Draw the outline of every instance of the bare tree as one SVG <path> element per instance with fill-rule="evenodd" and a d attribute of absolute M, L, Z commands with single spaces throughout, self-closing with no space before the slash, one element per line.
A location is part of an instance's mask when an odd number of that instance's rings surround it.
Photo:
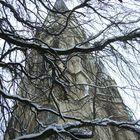
<path fill-rule="evenodd" d="M 55 3 L 50 0 L 0 0 L 0 66 L 0 107 L 1 111 L 0 118 L 0 123 L 1 127 L 0 134 L 4 135 L 5 139 L 12 139 L 21 140 L 29 139 L 33 140 L 58 139 L 81 139 L 90 138 L 101 140 L 105 132 L 104 139 L 137 139 L 140 132 L 139 120 L 135 120 L 134 116 L 129 109 L 124 103 L 119 92 L 122 91 L 128 96 L 135 99 L 138 103 L 139 97 L 137 93 L 139 92 L 139 60 L 140 18 L 139 14 L 140 8 L 140 2 L 128 0 L 129 1 L 97 0 L 79 0 L 67 3 L 71 4 L 71 7 L 66 6 L 64 0 L 57 0 Z M 123 85 L 117 86 L 116 82 L 111 78 L 110 73 L 115 73 L 116 78 L 122 78 Z"/>

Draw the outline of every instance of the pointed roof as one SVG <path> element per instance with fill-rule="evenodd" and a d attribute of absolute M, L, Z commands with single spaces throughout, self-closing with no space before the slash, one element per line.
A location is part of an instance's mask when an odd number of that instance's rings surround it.
<path fill-rule="evenodd" d="M 66 5 L 64 1 L 62 0 L 56 0 L 55 5 L 54 3 L 54 8 L 52 8 L 58 11 L 63 12 L 69 10 Z"/>

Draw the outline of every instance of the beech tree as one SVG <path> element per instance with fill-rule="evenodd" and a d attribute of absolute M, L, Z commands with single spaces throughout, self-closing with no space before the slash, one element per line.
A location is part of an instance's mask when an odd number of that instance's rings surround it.
<path fill-rule="evenodd" d="M 140 31 L 140 3 L 136 0 L 119 1 L 109 0 L 88 0 L 66 1 L 67 7 L 62 0 L 53 1 L 49 0 L 0 0 L 0 90 L 0 134 L 2 138 L 8 132 L 11 138 L 16 138 L 16 140 L 35 139 L 58 138 L 65 139 L 64 135 L 71 139 L 90 138 L 94 137 L 96 127 L 106 128 L 112 126 L 118 129 L 124 129 L 133 132 L 138 136 L 140 133 L 140 125 L 137 114 L 133 114 L 132 107 L 124 104 L 122 99 L 128 98 L 125 102 L 133 101 L 136 104 L 139 111 L 139 98 L 140 85 L 139 80 L 140 76 L 139 67 L 139 59 L 140 51 L 139 47 Z M 119 118 L 118 112 L 114 112 L 119 109 L 111 104 L 115 101 L 110 96 L 117 98 L 122 102 L 121 105 L 127 117 Z M 102 105 L 107 115 L 100 116 L 98 105 L 101 101 L 101 95 L 98 95 L 99 92 L 107 95 L 105 99 L 107 103 Z M 91 116 L 87 116 L 83 113 L 90 105 L 91 109 Z M 80 104 L 81 100 L 85 102 L 78 108 L 72 108 L 73 104 Z M 95 67 L 95 73 L 92 72 L 90 67 Z M 81 116 L 77 114 L 73 112 L 81 112 Z M 75 74 L 79 75 L 74 79 Z M 113 79 L 118 80 L 117 84 Z M 29 125 L 33 124 L 32 129 Z M 109 93 L 115 93 L 109 96 Z M 72 99 L 73 103 L 69 103 Z M 77 92 L 80 97 L 77 97 Z M 69 111 L 66 109 L 69 107 Z"/>

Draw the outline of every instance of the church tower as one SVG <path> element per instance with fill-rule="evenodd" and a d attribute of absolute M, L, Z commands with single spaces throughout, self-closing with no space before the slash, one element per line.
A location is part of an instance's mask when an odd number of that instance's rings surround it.
<path fill-rule="evenodd" d="M 49 51 L 44 55 L 32 49 L 27 56 L 26 68 L 32 76 L 37 78 L 29 79 L 25 76 L 20 84 L 19 95 L 30 100 L 39 106 L 58 112 L 60 117 L 54 113 L 47 111 L 40 111 L 30 107 L 28 105 L 17 102 L 14 107 L 11 119 L 5 135 L 5 140 L 11 140 L 15 138 L 33 133 L 39 133 L 52 124 L 63 124 L 66 122 L 72 122 L 72 119 L 64 119 L 63 115 L 84 120 L 93 120 L 97 118 L 110 118 L 114 120 L 130 120 L 129 114 L 125 106 L 118 90 L 114 85 L 116 85 L 115 81 L 111 78 L 103 64 L 98 58 L 97 52 L 91 54 L 73 53 L 69 55 L 64 55 L 59 56 L 56 52 L 56 55 L 51 54 Z M 56 49 L 68 49 L 75 46 L 85 47 L 89 47 L 89 43 L 83 43 L 86 38 L 86 34 L 76 18 L 75 15 L 70 13 L 63 0 L 56 0 L 53 10 L 55 12 L 50 12 L 47 17 L 41 30 L 39 28 L 34 37 L 38 38 L 37 43 L 41 43 L 45 48 L 45 46 Z M 78 128 L 69 130 L 68 133 L 80 139 L 85 139 L 84 133 L 89 140 L 136 140 L 136 136 L 132 132 L 120 129 L 114 126 L 108 127 L 94 126 L 96 127 Z M 48 138 L 41 138 L 44 140 L 62 140 L 60 139 L 72 140 L 72 138 L 65 133 L 61 135 L 56 134 Z"/>

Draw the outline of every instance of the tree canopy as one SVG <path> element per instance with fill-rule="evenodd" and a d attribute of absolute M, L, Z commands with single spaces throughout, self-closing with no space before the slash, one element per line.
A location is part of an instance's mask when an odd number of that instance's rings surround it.
<path fill-rule="evenodd" d="M 23 133 L 27 127 L 23 126 L 23 130 L 20 130 L 21 134 L 16 140 L 27 139 L 44 139 L 55 134 L 62 135 L 66 135 L 74 139 L 91 137 L 95 134 L 89 132 L 85 132 L 81 129 L 89 127 L 93 130 L 99 126 L 103 127 L 114 126 L 118 128 L 122 128 L 140 134 L 140 130 L 139 116 L 130 110 L 135 107 L 138 111 L 140 107 L 139 103 L 140 99 L 139 93 L 140 89 L 140 73 L 139 69 L 140 65 L 139 60 L 140 51 L 139 47 L 140 31 L 140 2 L 136 0 L 117 1 L 113 0 L 83 0 L 69 1 L 57 0 L 56 2 L 52 0 L 0 0 L 0 86 L 0 135 L 4 135 L 5 131 L 8 131 L 10 119 L 14 116 L 17 109 L 23 114 L 22 119 L 29 115 L 28 109 L 35 119 L 30 120 L 39 125 L 37 132 Z M 119 120 L 113 118 L 115 113 L 109 112 L 108 116 L 103 117 L 96 116 L 96 103 L 93 103 L 92 110 L 92 118 L 73 116 L 61 111 L 60 107 L 61 101 L 67 103 L 69 99 L 77 98 L 76 91 L 78 94 L 82 90 L 87 95 L 91 88 L 95 93 L 99 90 L 106 94 L 107 90 L 113 86 L 115 90 L 113 97 L 120 96 L 119 90 L 125 102 L 132 102 L 129 107 L 123 104 L 131 119 L 129 120 Z M 49 120 L 51 124 L 43 125 L 39 118 L 43 117 L 43 112 L 51 113 L 55 121 Z M 86 83 L 73 79 L 68 75 L 74 75 L 75 73 L 81 75 L 86 78 L 92 80 Z M 89 66 L 95 66 L 96 75 L 91 72 Z M 45 98 L 55 105 L 49 104 L 49 107 L 45 105 Z M 17 118 L 11 121 L 17 121 L 22 126 L 21 120 Z M 113 81 L 110 85 L 104 81 Z M 58 117 L 63 123 L 57 123 Z M 79 69 L 84 69 L 81 74 Z M 100 102 L 97 97 L 97 105 Z M 73 68 L 74 65 L 79 68 Z M 17 130 L 13 128 L 12 132 Z M 93 101 L 95 101 L 94 94 Z M 40 111 L 42 114 L 38 115 Z M 85 85 L 82 87 L 79 85 Z M 106 108 L 109 108 L 109 104 Z M 113 79 L 117 81 L 117 83 Z"/>

